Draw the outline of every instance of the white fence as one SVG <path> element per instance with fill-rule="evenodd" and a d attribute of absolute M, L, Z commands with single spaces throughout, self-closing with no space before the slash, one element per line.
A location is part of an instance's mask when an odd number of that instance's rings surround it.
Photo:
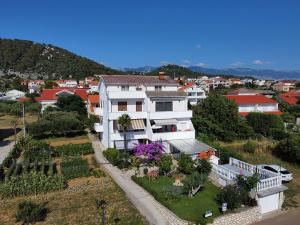
<path fill-rule="evenodd" d="M 257 191 L 260 191 L 280 186 L 282 184 L 281 177 L 281 176 L 277 174 L 264 169 L 260 169 L 255 166 L 245 162 L 239 160 L 234 158 L 230 158 L 229 161 L 229 165 L 248 172 L 253 175 L 257 172 L 260 176 L 260 180 L 257 185 Z M 237 172 L 229 169 L 221 165 L 218 165 L 212 164 L 212 171 L 219 175 L 219 176 L 224 178 L 227 180 L 235 180 L 238 175 L 240 175 L 241 174 Z"/>

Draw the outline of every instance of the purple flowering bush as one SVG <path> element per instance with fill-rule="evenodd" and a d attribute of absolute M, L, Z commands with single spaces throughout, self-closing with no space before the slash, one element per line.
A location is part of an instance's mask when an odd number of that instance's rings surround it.
<path fill-rule="evenodd" d="M 149 144 L 139 144 L 135 147 L 134 152 L 135 156 L 145 156 L 148 160 L 153 161 L 159 161 L 165 151 L 164 148 L 164 144 L 163 146 L 162 142 L 153 142 Z"/>

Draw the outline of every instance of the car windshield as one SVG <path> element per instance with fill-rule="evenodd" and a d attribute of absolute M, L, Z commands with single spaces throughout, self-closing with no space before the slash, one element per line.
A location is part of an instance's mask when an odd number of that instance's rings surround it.
<path fill-rule="evenodd" d="M 290 174 L 289 171 L 285 170 L 280 172 L 282 173 L 280 174 Z"/>

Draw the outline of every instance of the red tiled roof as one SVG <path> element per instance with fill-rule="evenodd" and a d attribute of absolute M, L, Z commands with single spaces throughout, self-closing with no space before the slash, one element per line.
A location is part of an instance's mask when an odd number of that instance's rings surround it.
<path fill-rule="evenodd" d="M 181 91 L 186 89 L 190 87 L 193 87 L 195 84 L 191 82 L 186 83 L 185 85 L 178 88 L 178 91 Z"/>
<path fill-rule="evenodd" d="M 274 104 L 278 103 L 274 100 L 266 97 L 262 95 L 258 94 L 259 95 L 229 95 L 225 96 L 226 98 L 230 100 L 234 100 L 238 105 L 249 104 Z"/>
<path fill-rule="evenodd" d="M 61 92 L 62 91 L 70 92 L 76 94 L 82 98 L 83 100 L 87 100 L 88 96 L 87 91 L 87 89 L 81 89 L 63 88 L 56 88 L 54 89 L 44 89 L 42 92 L 41 96 L 36 98 L 37 102 L 38 101 L 55 100 L 58 99 L 57 93 Z"/>
<path fill-rule="evenodd" d="M 32 99 L 27 97 L 20 97 L 22 98 L 18 98 L 17 101 L 20 102 L 28 102 L 32 101 Z"/>
<path fill-rule="evenodd" d="M 284 114 L 280 111 L 273 111 L 271 112 L 263 112 L 264 114 L 273 115 L 280 115 Z M 248 115 L 250 112 L 241 112 L 239 113 L 241 116 L 245 116 L 244 117 Z"/>
<path fill-rule="evenodd" d="M 88 98 L 89 102 L 93 104 L 98 104 L 100 99 L 100 96 L 98 95 L 89 95 Z"/>
<path fill-rule="evenodd" d="M 280 95 L 279 98 L 280 98 L 287 103 L 291 105 L 293 105 L 297 104 L 297 102 L 300 98 L 300 90 L 297 91 L 293 90 L 294 91 L 290 91 L 286 93 Z"/>

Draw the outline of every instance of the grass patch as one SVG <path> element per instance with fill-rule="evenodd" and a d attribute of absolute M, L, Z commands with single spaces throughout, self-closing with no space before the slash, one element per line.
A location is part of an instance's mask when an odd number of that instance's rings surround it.
<path fill-rule="evenodd" d="M 84 144 L 90 142 L 90 141 L 87 135 L 81 135 L 73 137 L 68 137 L 50 138 L 44 140 L 49 144 L 54 147 L 65 145 L 72 144 Z"/>
<path fill-rule="evenodd" d="M 146 177 L 137 178 L 139 177 L 133 177 L 133 180 L 149 192 L 160 202 L 172 211 L 181 218 L 190 221 L 198 221 L 203 215 L 207 210 L 212 210 L 214 218 L 220 215 L 217 203 L 215 201 L 215 197 L 220 191 L 220 189 L 208 181 L 203 188 L 192 198 L 181 194 L 174 199 L 166 199 L 161 195 L 162 191 L 166 188 L 170 188 L 175 187 L 172 185 L 175 179 L 168 177 L 160 177 L 153 181 Z"/>
<path fill-rule="evenodd" d="M 64 178 L 68 180 L 71 179 L 79 177 L 86 177 L 90 175 L 89 170 L 88 161 L 79 157 L 75 157 L 77 158 L 73 158 L 63 159 L 63 160 L 61 164 L 61 171 Z"/>
<path fill-rule="evenodd" d="M 56 147 L 55 151 L 61 156 L 70 156 L 83 155 L 90 154 L 94 153 L 94 151 L 91 143 L 85 143 L 81 144 L 72 144 L 64 145 Z"/>

